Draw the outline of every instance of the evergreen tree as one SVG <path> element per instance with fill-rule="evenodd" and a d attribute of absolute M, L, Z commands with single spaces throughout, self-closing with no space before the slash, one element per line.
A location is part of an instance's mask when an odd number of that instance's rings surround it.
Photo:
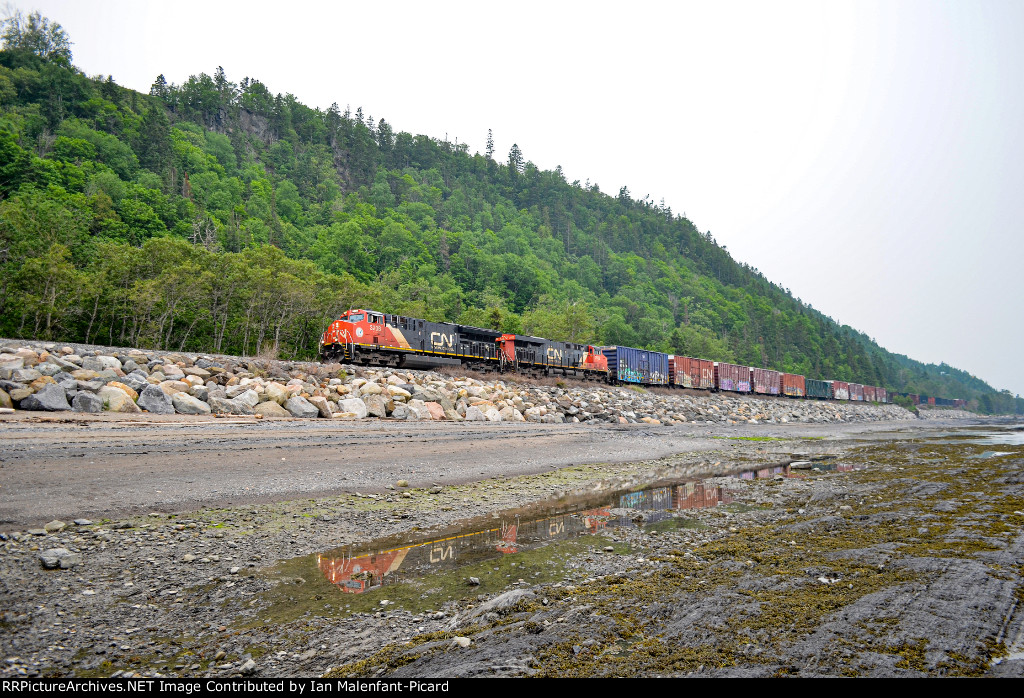
<path fill-rule="evenodd" d="M 152 85 L 149 92 L 150 95 L 166 100 L 168 93 L 168 85 L 164 75 L 160 73 Z"/>
<path fill-rule="evenodd" d="M 522 173 L 524 168 L 524 160 L 523 155 L 518 145 L 514 143 L 510 150 L 509 157 L 509 162 L 510 174 L 517 175 Z"/>
<path fill-rule="evenodd" d="M 171 163 L 172 147 L 170 136 L 171 130 L 170 123 L 162 107 L 158 103 L 150 107 L 143 116 L 139 133 L 139 146 L 136 150 L 141 166 L 163 176 Z"/>

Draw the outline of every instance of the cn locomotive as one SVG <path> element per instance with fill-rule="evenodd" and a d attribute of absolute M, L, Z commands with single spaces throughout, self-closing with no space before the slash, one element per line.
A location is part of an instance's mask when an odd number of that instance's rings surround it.
<path fill-rule="evenodd" d="M 536 377 L 553 375 L 572 376 L 582 380 L 605 381 L 608 374 L 608 359 L 593 346 L 508 333 L 465 325 L 433 322 L 425 320 L 361 309 L 351 310 L 332 323 L 322 337 L 319 352 L 322 360 L 369 365 L 429 369 L 445 366 L 463 366 L 484 371 L 513 372 Z"/>
<path fill-rule="evenodd" d="M 801 398 L 888 403 L 893 401 L 893 392 L 882 388 L 835 380 L 817 380 L 772 370 L 680 356 L 622 346 L 593 346 L 509 333 L 466 325 L 436 322 L 364 309 L 350 310 L 330 324 L 320 340 L 319 354 L 322 361 L 421 369 L 462 366 L 486 372 L 513 373 L 536 377 L 565 376 L 580 380 L 657 387 L 674 387 Z M 963 405 L 964 401 L 939 399 L 942 403 Z"/>

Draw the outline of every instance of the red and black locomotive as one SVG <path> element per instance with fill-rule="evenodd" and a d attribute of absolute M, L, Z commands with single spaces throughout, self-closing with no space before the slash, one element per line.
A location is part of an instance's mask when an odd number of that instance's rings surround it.
<path fill-rule="evenodd" d="M 319 352 L 322 360 L 361 364 L 426 369 L 448 366 L 462 366 L 487 371 L 514 372 L 535 376 L 558 375 L 573 376 L 585 380 L 607 380 L 608 364 L 606 357 L 595 347 L 568 342 L 561 342 L 464 325 L 432 322 L 420 319 L 359 309 L 351 310 L 332 323 L 322 337 Z"/>

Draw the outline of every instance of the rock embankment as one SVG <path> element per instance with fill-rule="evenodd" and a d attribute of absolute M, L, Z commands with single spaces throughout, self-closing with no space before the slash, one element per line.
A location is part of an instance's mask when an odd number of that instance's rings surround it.
<path fill-rule="evenodd" d="M 965 410 L 957 409 L 922 407 L 918 406 L 918 418 L 922 419 L 937 420 L 949 420 L 954 419 L 958 420 L 965 419 L 978 419 L 979 415 L 970 412 Z"/>
<path fill-rule="evenodd" d="M 899 406 L 750 397 L 721 394 L 710 395 L 560 382 L 551 385 L 531 384 L 514 379 L 482 380 L 462 374 L 446 375 L 430 372 L 141 351 L 101 349 L 86 350 L 50 345 L 39 347 L 10 345 L 0 347 L 0 408 L 17 410 L 205 415 L 250 415 L 262 418 L 384 419 L 559 423 L 574 422 L 673 424 L 684 423 L 822 423 L 911 419 L 911 415 Z"/>

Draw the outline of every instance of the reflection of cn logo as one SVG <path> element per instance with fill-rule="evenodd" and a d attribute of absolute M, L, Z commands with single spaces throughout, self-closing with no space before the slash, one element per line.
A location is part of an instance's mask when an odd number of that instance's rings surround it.
<path fill-rule="evenodd" d="M 454 559 L 454 547 L 450 544 L 446 545 L 440 544 L 431 548 L 429 558 L 431 563 L 435 563 L 443 561 L 447 559 Z"/>

